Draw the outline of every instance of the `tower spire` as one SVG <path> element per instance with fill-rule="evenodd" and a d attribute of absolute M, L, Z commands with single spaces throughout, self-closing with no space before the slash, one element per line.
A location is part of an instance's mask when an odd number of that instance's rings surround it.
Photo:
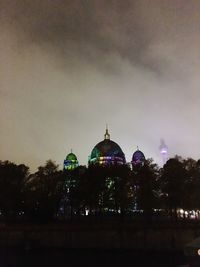
<path fill-rule="evenodd" d="M 106 139 L 110 140 L 110 134 L 108 132 L 108 124 L 106 124 L 106 131 L 104 135 L 104 139 Z"/>

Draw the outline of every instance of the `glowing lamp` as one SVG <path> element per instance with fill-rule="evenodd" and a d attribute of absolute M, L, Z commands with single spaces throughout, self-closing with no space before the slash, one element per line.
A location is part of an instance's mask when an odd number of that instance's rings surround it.
<path fill-rule="evenodd" d="M 199 248 L 197 252 L 198 256 L 200 256 L 200 250 Z"/>

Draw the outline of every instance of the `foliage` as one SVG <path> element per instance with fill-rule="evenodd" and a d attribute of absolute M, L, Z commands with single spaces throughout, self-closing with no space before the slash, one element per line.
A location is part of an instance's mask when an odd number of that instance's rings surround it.
<path fill-rule="evenodd" d="M 165 208 L 168 209 L 169 213 L 170 213 L 171 217 L 177 217 L 177 209 L 181 207 L 183 207 L 184 199 L 184 194 L 186 186 L 188 172 L 183 163 L 183 161 L 181 157 L 176 157 L 168 160 L 166 164 L 164 165 L 161 176 L 161 185 L 162 191 L 165 197 Z"/>
<path fill-rule="evenodd" d="M 52 160 L 48 160 L 44 166 L 38 167 L 38 171 L 30 176 L 29 181 L 26 186 L 26 195 L 25 199 L 26 207 L 26 212 L 30 218 L 39 221 L 45 221 L 52 220 L 58 208 L 58 203 L 59 203 L 62 190 L 64 177 L 62 172 L 58 170 L 58 166 Z"/>
<path fill-rule="evenodd" d="M 158 181 L 159 169 L 157 165 L 153 163 L 153 159 L 150 159 L 145 161 L 144 165 L 139 165 L 134 168 L 133 167 L 134 179 L 134 185 L 136 193 L 136 206 L 138 210 L 143 210 L 145 214 L 151 214 L 154 208 L 156 208 L 158 204 L 159 192 Z"/>
<path fill-rule="evenodd" d="M 8 161 L 3 161 L 5 162 L 0 161 L 0 211 L 3 216 L 5 216 L 7 220 L 16 220 L 22 213 L 24 202 L 23 200 L 25 187 L 26 183 L 29 173 L 29 168 L 23 164 L 17 165 L 13 163 Z"/>
<path fill-rule="evenodd" d="M 124 216 L 128 214 L 134 214 L 133 211 L 141 211 L 148 216 L 154 214 L 155 209 L 164 211 L 173 218 L 177 218 L 177 209 L 200 210 L 200 160 L 195 160 L 190 158 L 186 159 L 177 156 L 169 159 L 163 168 L 159 168 L 151 159 L 146 160 L 144 164 L 135 165 L 132 169 L 127 165 L 116 165 L 106 166 L 100 165 L 80 166 L 72 170 L 61 171 L 53 160 L 48 160 L 43 166 L 39 166 L 37 171 L 30 175 L 29 168 L 23 164 L 17 165 L 8 161 L 0 161 L 0 217 L 7 221 L 20 220 L 43 222 L 51 221 L 57 219 L 72 219 L 87 214 L 94 216 L 106 215 L 107 214 Z"/>

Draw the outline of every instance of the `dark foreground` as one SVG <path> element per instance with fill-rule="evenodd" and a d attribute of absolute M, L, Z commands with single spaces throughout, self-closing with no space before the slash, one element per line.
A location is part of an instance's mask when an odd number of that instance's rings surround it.
<path fill-rule="evenodd" d="M 67 249 L 36 249 L 32 250 L 26 249 L 6 248 L 8 249 L 0 249 L 0 266 L 3 267 L 45 267 L 65 267 L 63 266 L 70 267 L 82 266 L 95 267 L 116 267 L 120 266 L 129 267 L 177 267 L 188 266 L 187 261 L 183 253 L 184 252 L 165 252 L 141 251 L 103 250 L 75 249 L 77 250 Z"/>

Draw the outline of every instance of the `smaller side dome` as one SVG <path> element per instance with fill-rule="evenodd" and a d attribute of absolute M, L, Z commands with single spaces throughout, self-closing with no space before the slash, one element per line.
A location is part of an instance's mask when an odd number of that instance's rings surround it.
<path fill-rule="evenodd" d="M 144 164 L 145 158 L 144 153 L 138 149 L 133 153 L 132 159 L 132 163 L 131 161 L 132 165 Z"/>
<path fill-rule="evenodd" d="M 71 152 L 72 153 L 70 153 L 67 155 L 65 161 L 64 159 L 63 169 L 66 170 L 72 170 L 79 166 L 79 164 L 77 158 L 75 154 Z"/>
<path fill-rule="evenodd" d="M 77 158 L 75 154 L 71 152 L 72 153 L 70 153 L 66 156 L 66 160 L 77 160 Z"/>

